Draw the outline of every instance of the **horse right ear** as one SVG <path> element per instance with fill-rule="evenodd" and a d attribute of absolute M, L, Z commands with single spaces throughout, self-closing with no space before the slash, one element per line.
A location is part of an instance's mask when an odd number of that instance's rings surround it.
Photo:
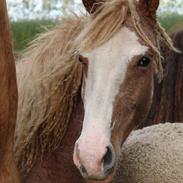
<path fill-rule="evenodd" d="M 98 6 L 99 8 L 100 6 L 104 1 L 105 0 L 82 0 L 83 4 L 85 7 L 85 8 L 88 12 L 88 13 L 92 14 L 93 13 L 97 10 Z"/>

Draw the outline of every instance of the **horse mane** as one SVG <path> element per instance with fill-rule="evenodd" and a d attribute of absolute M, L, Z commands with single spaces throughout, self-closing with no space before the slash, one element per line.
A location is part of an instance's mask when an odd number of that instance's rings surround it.
<path fill-rule="evenodd" d="M 36 160 L 38 155 L 41 153 L 52 151 L 60 144 L 67 127 L 67 124 L 70 118 L 74 104 L 74 99 L 80 89 L 82 73 L 82 65 L 76 60 L 75 47 L 72 43 L 74 39 L 81 30 L 82 26 L 82 19 L 75 18 L 73 19 L 67 19 L 63 20 L 61 25 L 47 32 L 42 34 L 33 42 L 22 60 L 17 63 L 17 74 L 19 97 L 18 111 L 17 124 L 15 134 L 15 146 L 14 150 L 16 155 L 16 159 L 21 173 L 26 174 L 31 168 Z"/>
<path fill-rule="evenodd" d="M 81 85 L 82 71 L 82 66 L 77 60 L 78 53 L 83 50 L 89 50 L 102 44 L 111 38 L 116 33 L 120 30 L 130 12 L 135 28 L 137 32 L 154 51 L 160 58 L 161 55 L 158 47 L 154 45 L 145 33 L 142 28 L 139 15 L 138 14 L 133 0 L 110 0 L 102 4 L 98 10 L 93 15 L 89 16 L 64 19 L 61 25 L 47 32 L 42 34 L 32 43 L 24 57 L 17 65 L 17 70 L 19 97 L 18 114 L 17 125 L 15 133 L 15 152 L 20 171 L 24 174 L 28 173 L 33 166 L 37 158 L 40 153 L 50 152 L 56 149 L 60 144 L 70 118 L 74 104 L 74 98 L 78 93 Z M 176 50 L 169 38 L 158 22 L 157 23 L 156 28 L 157 36 L 157 40 L 162 40 L 167 44 L 170 49 Z M 161 61 L 154 61 L 158 71 L 161 71 Z"/>

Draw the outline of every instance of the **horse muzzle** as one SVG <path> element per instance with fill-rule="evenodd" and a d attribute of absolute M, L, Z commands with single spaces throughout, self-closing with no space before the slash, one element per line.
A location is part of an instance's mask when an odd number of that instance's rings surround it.
<path fill-rule="evenodd" d="M 114 171 L 116 162 L 115 154 L 113 146 L 109 143 L 105 144 L 105 143 L 98 144 L 98 142 L 96 146 L 90 146 L 86 143 L 84 143 L 81 141 L 77 141 L 75 145 L 74 153 L 73 158 L 75 164 L 84 178 L 88 180 L 96 180 L 96 181 L 108 179 Z"/>

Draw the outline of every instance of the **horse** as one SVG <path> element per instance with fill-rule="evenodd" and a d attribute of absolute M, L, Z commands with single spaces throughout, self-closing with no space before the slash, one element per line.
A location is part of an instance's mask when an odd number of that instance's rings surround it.
<path fill-rule="evenodd" d="M 182 157 L 183 149 L 183 123 L 159 123 L 159 124 L 146 127 L 142 129 L 134 130 L 130 135 L 123 145 L 117 171 L 114 179 L 114 183 L 150 183 L 181 183 L 183 178 L 182 170 L 183 166 L 183 155 Z"/>
<path fill-rule="evenodd" d="M 9 24 L 7 10 L 6 1 L 2 0 L 0 2 L 0 23 L 1 27 L 0 32 L 0 87 L 1 91 L 0 96 L 0 149 L 0 158 L 1 156 L 0 165 L 0 182 L 5 183 L 19 183 L 19 177 L 17 169 L 15 163 L 13 154 L 13 150 L 14 134 L 17 111 L 17 107 L 18 101 L 16 78 L 15 65 L 13 54 L 12 41 Z"/>
<path fill-rule="evenodd" d="M 153 101 L 152 106 L 147 118 L 144 121 L 140 126 L 140 128 L 160 123 L 165 123 L 166 121 L 175 122 L 182 122 L 183 120 L 183 104 L 182 106 L 183 97 L 182 93 L 183 89 L 183 71 L 182 73 L 183 68 L 183 30 L 179 30 L 171 34 L 171 37 L 173 41 L 173 43 L 182 53 L 177 53 L 173 51 L 168 51 L 170 50 L 166 49 L 165 45 L 161 45 L 161 52 L 164 58 L 164 64 L 163 62 L 164 72 L 164 76 L 162 81 L 159 85 L 156 81 L 155 83 L 155 87 Z"/>
<path fill-rule="evenodd" d="M 114 176 L 118 162 L 121 147 L 131 131 L 145 119 L 150 109 L 152 101 L 155 75 L 160 81 L 162 77 L 162 67 L 160 49 L 160 41 L 164 42 L 171 50 L 178 51 L 173 45 L 169 37 L 160 25 L 156 18 L 156 11 L 159 5 L 159 0 L 135 0 L 85 1 L 83 3 L 89 15 L 79 17 L 75 16 L 63 19 L 61 24 L 41 35 L 32 43 L 22 59 L 17 64 L 17 74 L 19 98 L 17 123 L 15 133 L 15 144 L 14 149 L 15 157 L 23 182 L 29 183 L 48 182 L 61 183 L 76 183 L 101 181 L 102 182 L 110 182 Z"/>

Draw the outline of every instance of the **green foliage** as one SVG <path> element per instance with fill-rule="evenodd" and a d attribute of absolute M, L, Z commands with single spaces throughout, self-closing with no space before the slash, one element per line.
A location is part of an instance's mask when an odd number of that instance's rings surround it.
<path fill-rule="evenodd" d="M 45 28 L 48 28 L 53 26 L 56 22 L 55 22 L 51 20 L 31 20 L 27 21 L 25 20 L 21 20 L 23 21 L 13 22 L 11 24 L 13 35 L 13 37 L 14 47 L 16 51 L 19 51 L 25 48 L 29 42 L 33 40 L 37 34 L 38 34 L 45 30 Z"/>
<path fill-rule="evenodd" d="M 16 51 L 20 51 L 25 48 L 26 48 L 27 44 L 35 38 L 36 34 L 40 33 L 45 30 L 45 26 L 47 28 L 51 27 L 56 24 L 56 22 L 52 20 L 27 20 L 29 21 L 23 20 L 25 21 L 12 22 L 12 26 L 14 42 L 14 46 Z M 173 14 L 164 14 L 160 16 L 159 19 L 164 28 L 170 33 L 178 29 L 183 29 L 183 15 Z"/>
<path fill-rule="evenodd" d="M 182 29 L 183 29 L 183 15 L 178 14 L 174 13 L 168 13 L 161 15 L 159 18 L 160 21 L 162 25 L 166 30 L 169 34 L 170 33 L 177 30 Z"/>

